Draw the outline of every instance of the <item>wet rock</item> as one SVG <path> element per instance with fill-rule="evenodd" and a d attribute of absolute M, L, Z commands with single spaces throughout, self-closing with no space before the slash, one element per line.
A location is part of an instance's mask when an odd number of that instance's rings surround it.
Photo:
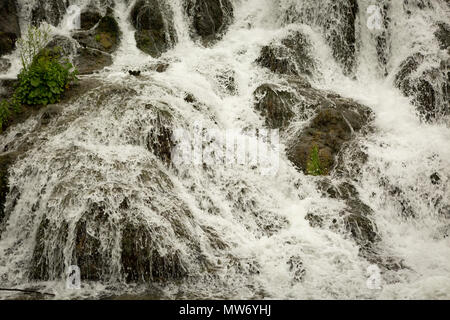
<path fill-rule="evenodd" d="M 296 104 L 297 100 L 295 95 L 287 90 L 270 84 L 263 84 L 256 89 L 254 94 L 256 101 L 255 108 L 266 118 L 265 122 L 266 126 L 272 129 L 286 127 L 295 115 L 291 108 Z"/>
<path fill-rule="evenodd" d="M 9 191 L 8 180 L 8 169 L 15 159 L 14 154 L 8 153 L 10 154 L 4 154 L 0 155 L 0 227 L 3 222 L 6 215 L 5 209 L 5 205 L 6 197 Z M 3 228 L 0 228 L 0 232 L 1 230 Z"/>
<path fill-rule="evenodd" d="M 355 66 L 356 56 L 356 26 L 355 21 L 358 14 L 358 4 L 356 0 L 346 0 L 348 1 L 343 1 L 341 5 L 334 3 L 330 9 L 334 14 L 330 14 L 330 20 L 327 21 L 325 25 L 325 30 L 330 27 L 330 32 L 326 32 L 326 38 L 331 46 L 333 55 L 337 61 L 342 64 L 344 73 L 351 74 Z M 334 20 L 335 15 L 336 14 L 340 17 L 337 22 Z M 338 26 L 333 27 L 334 23 Z"/>
<path fill-rule="evenodd" d="M 121 251 L 121 259 L 124 275 L 127 282 L 157 282 L 180 279 L 187 275 L 187 270 L 183 264 L 178 252 L 162 254 L 157 250 L 158 246 L 157 241 L 152 235 L 152 232 L 143 226 L 136 226 L 129 224 L 122 230 Z"/>
<path fill-rule="evenodd" d="M 54 26 L 58 26 L 65 14 L 68 5 L 67 1 L 61 0 L 37 0 L 32 10 L 31 16 L 32 24 L 37 25 L 44 21 Z"/>
<path fill-rule="evenodd" d="M 103 205 L 96 203 L 92 203 L 88 212 L 88 213 L 77 222 L 75 229 L 75 245 L 72 258 L 72 264 L 80 266 L 81 279 L 97 281 L 101 280 L 103 276 L 107 274 L 108 267 L 107 264 L 110 258 L 108 256 L 110 253 L 102 251 L 100 239 L 103 229 L 107 224 L 114 230 L 114 226 L 109 221 Z"/>
<path fill-rule="evenodd" d="M 449 104 L 450 98 L 449 94 L 450 84 L 450 72 L 448 72 L 448 61 L 442 61 L 440 68 L 431 68 L 427 67 L 419 74 L 419 70 L 426 61 L 425 57 L 421 53 L 417 53 L 410 56 L 400 65 L 400 69 L 395 78 L 395 85 L 407 96 L 413 98 L 412 101 L 420 115 L 427 121 L 431 121 L 438 119 L 442 116 L 450 114 L 450 108 Z"/>
<path fill-rule="evenodd" d="M 407 14 L 411 14 L 412 12 L 412 10 L 416 10 L 418 9 L 422 10 L 427 8 L 432 9 L 433 7 L 430 1 L 431 0 L 403 0 L 403 7 L 405 11 Z"/>
<path fill-rule="evenodd" d="M 66 58 L 75 55 L 77 51 L 78 47 L 77 42 L 72 39 L 68 37 L 57 35 L 47 44 L 46 48 L 48 49 L 52 49 L 52 50 L 56 49 L 58 50 L 61 57 L 62 58 Z"/>
<path fill-rule="evenodd" d="M 298 31 L 293 33 L 281 41 L 281 43 L 273 43 L 262 48 L 260 57 L 255 61 L 260 65 L 267 68 L 273 72 L 290 75 L 304 75 L 311 76 L 314 69 L 314 60 L 310 52 L 311 45 L 305 35 Z"/>
<path fill-rule="evenodd" d="M 0 99 L 7 99 L 11 98 L 15 91 L 16 86 L 18 82 L 17 83 L 17 79 L 0 79 Z"/>
<path fill-rule="evenodd" d="M 187 15 L 192 19 L 192 35 L 194 38 L 198 37 L 202 40 L 203 44 L 207 45 L 221 38 L 221 37 L 233 20 L 233 6 L 229 0 L 186 0 L 186 9 Z"/>
<path fill-rule="evenodd" d="M 376 226 L 372 219 L 373 215 L 373 211 L 368 205 L 361 201 L 360 196 L 354 185 L 348 182 L 342 182 L 336 185 L 328 178 L 317 180 L 317 185 L 323 196 L 344 201 L 347 207 L 340 214 L 343 220 L 344 226 L 345 228 L 360 246 L 364 253 L 370 252 L 375 244 L 380 240 Z M 305 218 L 307 218 L 313 227 L 321 227 L 323 224 L 323 217 L 311 214 Z"/>
<path fill-rule="evenodd" d="M 436 185 L 440 183 L 441 179 L 438 173 L 437 172 L 433 173 L 430 177 L 431 183 L 434 185 Z"/>
<path fill-rule="evenodd" d="M 168 63 L 160 62 L 161 63 L 156 63 L 156 64 L 151 66 L 151 70 L 155 71 L 159 73 L 163 73 L 163 72 L 167 71 L 167 70 L 170 65 Z"/>
<path fill-rule="evenodd" d="M 19 23 L 19 19 L 17 13 L 17 4 L 16 0 L 2 0 L 0 4 L 0 56 L 12 52 L 15 47 L 15 42 L 21 35 Z"/>
<path fill-rule="evenodd" d="M 41 112 L 39 123 L 40 126 L 44 126 L 49 124 L 51 120 L 58 116 L 62 111 L 64 109 L 59 105 L 50 105 L 44 108 Z"/>
<path fill-rule="evenodd" d="M 113 53 L 117 48 L 119 44 L 120 40 L 120 30 L 116 20 L 110 16 L 104 16 L 99 22 L 96 28 L 92 30 L 87 31 L 83 31 L 73 34 L 73 38 L 78 41 L 81 46 L 85 48 L 89 48 L 97 50 L 108 53 Z"/>
<path fill-rule="evenodd" d="M 287 263 L 289 267 L 289 270 L 291 273 L 294 284 L 302 281 L 306 273 L 303 262 L 300 256 L 291 256 Z"/>
<path fill-rule="evenodd" d="M 450 25 L 446 23 L 442 22 L 441 22 L 437 24 L 437 29 L 435 33 L 435 35 L 439 42 L 440 46 L 440 48 L 444 50 L 448 50 L 448 51 L 450 55 Z"/>
<path fill-rule="evenodd" d="M 173 132 L 172 129 L 172 119 L 171 114 L 165 111 L 159 110 L 157 113 L 156 118 L 153 122 L 153 128 L 151 129 L 147 139 L 147 145 L 148 149 L 152 151 L 158 158 L 168 165 L 172 164 L 171 163 L 172 155 L 172 150 L 175 145 L 172 139 Z"/>
<path fill-rule="evenodd" d="M 4 58 L 0 58 L 0 74 L 5 73 L 10 69 L 11 65 L 10 61 L 9 60 Z"/>
<path fill-rule="evenodd" d="M 185 96 L 184 101 L 186 101 L 188 103 L 192 103 L 196 102 L 196 99 L 194 95 L 190 93 L 187 93 Z"/>
<path fill-rule="evenodd" d="M 378 60 L 380 65 L 384 72 L 385 77 L 388 75 L 387 66 L 388 61 L 390 52 L 390 37 L 389 28 L 391 23 L 391 19 L 389 13 L 391 6 L 390 2 L 385 1 L 379 5 L 382 22 L 381 26 L 382 30 L 378 30 L 375 32 L 376 48 Z"/>
<path fill-rule="evenodd" d="M 158 57 L 163 53 L 173 47 L 176 42 L 176 33 L 173 26 L 172 14 L 169 7 L 164 1 L 152 0 L 138 0 L 135 4 L 131 12 L 131 21 L 136 30 L 135 36 L 138 48 L 154 57 Z"/>
<path fill-rule="evenodd" d="M 86 8 L 81 12 L 80 19 L 80 28 L 83 30 L 89 30 L 96 26 L 99 21 L 100 21 L 102 17 L 101 13 L 96 10 L 93 8 Z"/>
<path fill-rule="evenodd" d="M 29 278 L 32 280 L 44 280 L 42 281 L 54 280 L 60 277 L 64 272 L 64 246 L 66 242 L 68 233 L 68 225 L 65 221 L 61 226 L 53 223 L 45 216 L 41 220 L 36 236 L 36 241 L 30 265 Z M 57 244 L 51 245 L 47 243 L 50 238 L 57 240 Z"/>
<path fill-rule="evenodd" d="M 355 22 L 358 15 L 358 5 L 357 0 L 337 0 L 324 2 L 306 1 L 297 1 L 297 7 L 294 6 L 294 10 L 288 10 L 283 14 L 282 18 L 287 24 L 296 23 L 303 23 L 321 29 L 324 37 L 330 48 L 335 59 L 343 68 L 344 73 L 351 74 L 354 70 L 356 59 L 356 26 Z"/>
<path fill-rule="evenodd" d="M 128 73 L 132 76 L 133 76 L 137 77 L 141 75 L 141 71 L 137 70 L 129 70 Z"/>
<path fill-rule="evenodd" d="M 78 70 L 80 75 L 90 74 L 101 70 L 105 67 L 112 65 L 113 62 L 110 54 L 93 49 L 87 48 L 82 48 L 78 51 L 78 55 L 74 59 L 74 64 Z"/>
<path fill-rule="evenodd" d="M 319 107 L 317 114 L 304 129 L 300 131 L 288 146 L 287 154 L 289 159 L 300 169 L 307 173 L 308 163 L 314 148 L 318 149 L 318 156 L 323 174 L 329 174 L 335 163 L 335 158 L 345 143 L 351 141 L 354 135 L 367 125 L 371 119 L 371 113 L 370 109 L 357 103 L 352 100 L 343 98 L 336 96 L 328 96 L 333 105 L 329 107 Z"/>

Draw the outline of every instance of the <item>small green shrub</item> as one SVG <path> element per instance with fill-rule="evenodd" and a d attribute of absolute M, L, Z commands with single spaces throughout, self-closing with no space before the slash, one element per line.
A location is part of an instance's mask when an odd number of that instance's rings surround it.
<path fill-rule="evenodd" d="M 317 145 L 314 145 L 311 150 L 310 154 L 310 158 L 307 163 L 307 174 L 315 176 L 325 175 L 325 171 L 322 167 L 319 156 L 319 150 Z"/>
<path fill-rule="evenodd" d="M 33 59 L 33 62 L 26 68 L 24 68 L 18 76 L 19 84 L 16 92 L 19 100 L 22 104 L 33 105 L 45 105 L 59 102 L 63 92 L 69 87 L 70 83 L 77 80 L 77 71 L 73 70 L 73 65 L 67 61 L 60 63 L 60 57 L 59 50 L 55 49 L 54 50 L 44 49 Z"/>
<path fill-rule="evenodd" d="M 13 95 L 13 97 L 9 100 L 3 99 L 5 100 L 0 101 L 0 133 L 6 125 L 12 118 L 13 116 L 21 111 L 21 105 L 16 96 L 17 95 Z"/>

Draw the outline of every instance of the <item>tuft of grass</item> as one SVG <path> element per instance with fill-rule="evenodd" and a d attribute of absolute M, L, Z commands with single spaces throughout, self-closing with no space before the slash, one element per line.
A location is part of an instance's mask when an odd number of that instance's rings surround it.
<path fill-rule="evenodd" d="M 320 161 L 319 154 L 319 149 L 317 145 L 314 145 L 311 150 L 310 153 L 310 158 L 307 163 L 307 170 L 306 170 L 308 175 L 319 176 L 323 175 L 325 174 L 325 170 L 324 170 Z"/>

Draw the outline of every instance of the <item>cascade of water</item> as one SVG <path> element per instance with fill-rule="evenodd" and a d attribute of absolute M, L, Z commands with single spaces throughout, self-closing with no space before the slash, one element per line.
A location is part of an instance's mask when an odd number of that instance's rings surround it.
<path fill-rule="evenodd" d="M 450 290 L 449 207 L 450 129 L 444 124 L 420 122 L 411 101 L 392 85 L 401 61 L 417 50 L 432 56 L 442 55 L 432 37 L 432 16 L 443 4 L 433 0 L 430 9 L 405 8 L 401 1 L 394 1 L 388 11 L 391 23 L 372 33 L 367 24 L 371 1 L 358 0 L 358 10 L 347 1 L 233 0 L 234 20 L 223 37 L 208 47 L 190 37 L 190 22 L 182 0 L 166 1 L 172 11 L 177 44 L 159 58 L 152 58 L 137 48 L 135 30 L 128 19 L 136 1 L 116 0 L 113 11 L 121 30 L 121 43 L 113 56 L 114 62 L 100 74 L 85 78 L 98 83 L 96 88 L 64 104 L 57 117 L 46 124 L 40 118 L 32 118 L 0 135 L 0 151 L 6 152 L 28 146 L 27 152 L 10 167 L 9 190 L 5 205 L 7 216 L 0 228 L 0 283 L 10 286 L 26 287 L 30 282 L 56 292 L 59 297 L 71 297 L 62 278 L 65 269 L 73 263 L 84 264 L 82 271 L 90 276 L 77 296 L 96 296 L 108 282 L 111 295 L 123 292 L 122 282 L 139 280 L 135 274 L 143 264 L 151 264 L 153 269 L 142 277 L 162 290 L 158 294 L 165 297 L 236 298 L 413 298 L 448 297 Z M 364 202 L 373 210 L 372 220 L 378 227 L 380 257 L 402 260 L 403 267 L 391 268 L 385 260 L 382 291 L 367 288 L 367 268 L 372 262 L 362 255 L 356 242 L 342 226 L 346 203 L 335 198 L 325 197 L 316 189 L 319 179 L 299 172 L 281 151 L 277 175 L 268 177 L 249 166 L 191 165 L 177 167 L 167 166 L 167 132 L 179 127 L 194 136 L 197 125 L 223 132 L 234 129 L 237 136 L 264 128 L 264 121 L 255 110 L 255 89 L 266 82 L 288 89 L 285 79 L 255 64 L 264 46 L 278 42 L 298 30 L 310 41 L 315 70 L 309 79 L 316 88 L 332 91 L 367 105 L 375 114 L 371 132 L 356 141 L 367 157 L 364 163 L 352 162 L 352 150 L 342 152 L 342 166 Z M 322 227 L 313 227 L 308 218 L 312 213 L 334 222 Z M 151 66 L 160 60 L 170 64 L 165 72 L 153 72 Z M 31 1 L 20 2 L 22 18 L 31 12 Z M 292 125 L 296 130 L 308 123 L 310 116 L 303 113 L 303 118 Z M 74 17 L 69 12 L 58 27 L 61 32 Z M 219 153 L 220 143 L 212 139 L 204 145 Z M 144 70 L 139 77 L 128 76 L 128 70 Z M 69 1 L 82 8 L 92 2 Z M 438 172 L 439 184 L 429 177 Z M 447 13 L 440 13 L 436 20 L 448 18 Z M 99 0 L 95 5 L 103 9 L 107 5 Z M 127 288 L 135 293 L 148 288 Z M 341 177 L 332 174 L 331 180 L 340 181 Z M 287 140 L 282 136 L 282 151 Z"/>

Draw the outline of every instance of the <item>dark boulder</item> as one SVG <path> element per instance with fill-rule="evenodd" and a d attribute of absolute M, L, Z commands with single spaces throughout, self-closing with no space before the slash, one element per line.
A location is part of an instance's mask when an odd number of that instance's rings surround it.
<path fill-rule="evenodd" d="M 368 205 L 361 201 L 360 196 L 354 185 L 348 182 L 342 182 L 336 185 L 335 185 L 327 178 L 317 180 L 317 185 L 323 196 L 343 201 L 346 205 L 345 209 L 340 212 L 344 228 L 348 232 L 361 248 L 364 255 L 371 252 L 375 245 L 380 239 L 377 228 L 373 220 L 373 211 Z M 309 214 L 307 217 L 313 227 L 323 226 L 323 218 L 320 216 Z M 319 225 L 316 223 L 320 221 Z M 337 219 L 333 222 L 336 223 Z"/>
<path fill-rule="evenodd" d="M 68 2 L 63 0 L 38 0 L 35 4 L 32 10 L 31 15 L 31 20 L 34 25 L 38 25 L 42 22 L 46 22 L 54 26 L 58 26 L 65 14 L 68 6 Z"/>
<path fill-rule="evenodd" d="M 36 236 L 36 241 L 31 260 L 31 267 L 29 273 L 29 278 L 32 280 L 42 280 L 44 281 L 53 280 L 61 276 L 64 272 L 64 244 L 66 243 L 68 234 L 68 225 L 66 221 L 60 226 L 53 223 L 48 218 L 44 216 L 41 221 Z M 58 245 L 48 245 L 48 242 L 51 237 L 57 240 Z"/>
<path fill-rule="evenodd" d="M 187 15 L 192 19 L 192 34 L 194 38 L 200 37 L 203 43 L 206 45 L 217 40 L 221 37 L 233 20 L 233 6 L 229 0 L 186 0 L 186 9 Z"/>
<path fill-rule="evenodd" d="M 394 82 L 396 86 L 407 96 L 412 98 L 412 102 L 415 106 L 419 114 L 427 121 L 432 121 L 446 115 L 450 114 L 450 109 L 449 104 L 450 98 L 449 94 L 450 84 L 450 72 L 448 72 L 448 61 L 442 61 L 440 67 L 427 67 L 418 75 L 418 71 L 423 64 L 426 63 L 426 57 L 420 53 L 415 53 L 402 62 L 396 75 Z"/>
<path fill-rule="evenodd" d="M 78 41 L 81 46 L 85 48 L 89 48 L 97 50 L 108 53 L 113 53 L 118 47 L 120 40 L 120 29 L 116 20 L 111 16 L 107 15 L 107 16 L 101 18 L 96 28 L 92 30 L 78 32 L 73 34 L 73 38 Z"/>
<path fill-rule="evenodd" d="M 164 1 L 152 0 L 138 0 L 135 4 L 131 12 L 131 21 L 136 30 L 135 36 L 138 48 L 154 57 L 158 57 L 163 53 L 173 47 L 176 42 L 176 34 L 173 25 L 172 14 L 169 8 Z"/>
<path fill-rule="evenodd" d="M 172 139 L 173 134 L 173 130 L 172 117 L 170 113 L 162 110 L 158 110 L 156 116 L 152 124 L 153 126 L 148 135 L 146 143 L 148 149 L 152 151 L 155 155 L 167 165 L 171 165 L 172 154 L 172 150 L 175 145 Z"/>
<path fill-rule="evenodd" d="M 181 279 L 187 275 L 187 270 L 183 264 L 178 251 L 167 254 L 161 254 L 158 250 L 158 240 L 152 236 L 152 231 L 142 225 L 138 226 L 131 224 L 127 224 L 122 231 L 121 252 L 121 259 L 124 275 L 127 282 L 163 282 L 171 280 Z"/>
<path fill-rule="evenodd" d="M 328 99 L 333 105 L 319 108 L 316 115 L 305 128 L 299 131 L 289 144 L 287 150 L 288 158 L 300 169 L 308 174 L 308 166 L 315 148 L 317 151 L 318 161 L 320 164 L 322 174 L 329 174 L 335 163 L 335 158 L 342 148 L 344 144 L 352 140 L 355 133 L 359 132 L 368 124 L 371 119 L 371 113 L 370 109 L 357 103 L 353 100 L 347 99 L 334 95 L 328 95 Z"/>
<path fill-rule="evenodd" d="M 17 5 L 15 0 L 2 0 L 0 4 L 0 56 L 10 53 L 15 47 L 15 42 L 21 35 L 20 31 L 19 20 L 17 13 Z"/>
<path fill-rule="evenodd" d="M 78 47 L 77 42 L 72 39 L 68 37 L 57 35 L 47 44 L 46 48 L 48 49 L 52 49 L 54 52 L 56 48 L 62 58 L 66 58 L 68 57 L 76 54 Z"/>
<path fill-rule="evenodd" d="M 281 43 L 273 43 L 262 48 L 260 57 L 255 61 L 260 65 L 267 68 L 273 72 L 289 75 L 304 75 L 311 76 L 313 73 L 315 63 L 310 51 L 311 45 L 305 35 L 298 31 L 293 33 L 281 41 Z"/>
<path fill-rule="evenodd" d="M 105 67 L 109 66 L 113 64 L 111 53 L 116 51 L 120 43 L 120 38 L 121 34 L 119 26 L 117 22 L 112 16 L 108 14 L 100 19 L 95 28 L 87 31 L 81 31 L 73 34 L 73 38 L 80 44 L 74 59 L 74 65 L 77 67 L 80 74 L 90 74 L 101 70 Z"/>
<path fill-rule="evenodd" d="M 80 28 L 83 30 L 89 30 L 96 26 L 99 21 L 100 21 L 102 17 L 101 13 L 96 10 L 92 8 L 87 8 L 82 11 L 80 17 Z"/>
<path fill-rule="evenodd" d="M 112 62 L 112 57 L 110 54 L 93 49 L 87 48 L 82 48 L 78 50 L 78 55 L 74 59 L 74 64 L 78 70 L 81 75 L 91 74 L 97 71 L 101 70 L 105 67 L 112 65 L 113 61 Z"/>
<path fill-rule="evenodd" d="M 435 37 L 438 39 L 440 46 L 441 49 L 446 50 L 450 53 L 450 25 L 447 23 L 441 22 L 437 24 L 437 29 L 435 33 Z"/>

